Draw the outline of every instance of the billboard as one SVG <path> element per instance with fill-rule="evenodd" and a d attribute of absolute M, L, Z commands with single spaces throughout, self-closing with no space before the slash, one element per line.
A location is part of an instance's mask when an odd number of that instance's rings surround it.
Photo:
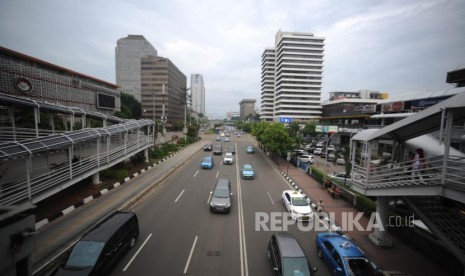
<path fill-rule="evenodd" d="M 318 132 L 325 133 L 334 132 L 334 133 L 338 132 L 338 126 L 324 125 L 316 125 L 315 131 Z"/>

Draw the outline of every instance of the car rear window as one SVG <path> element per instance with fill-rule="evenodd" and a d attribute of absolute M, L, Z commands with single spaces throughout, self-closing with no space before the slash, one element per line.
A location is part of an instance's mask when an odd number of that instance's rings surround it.
<path fill-rule="evenodd" d="M 64 269 L 71 268 L 77 269 L 75 268 L 81 268 L 83 269 L 89 267 L 93 267 L 98 259 L 102 250 L 104 246 L 104 242 L 83 241 L 79 241 L 74 247 L 70 254 L 68 259 L 65 264 Z"/>
<path fill-rule="evenodd" d="M 283 258 L 283 275 L 290 275 L 295 276 L 293 275 L 306 276 L 311 276 L 310 271 L 308 265 L 307 259 L 303 257 L 286 257 L 288 258 Z"/>

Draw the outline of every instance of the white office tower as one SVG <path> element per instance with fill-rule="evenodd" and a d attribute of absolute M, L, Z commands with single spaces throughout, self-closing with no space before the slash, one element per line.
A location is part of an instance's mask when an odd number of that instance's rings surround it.
<path fill-rule="evenodd" d="M 128 35 L 127 37 L 119 39 L 117 42 L 117 46 L 115 49 L 116 79 L 116 83 L 120 91 L 134 96 L 136 100 L 141 101 L 141 58 L 148 56 L 157 56 L 157 50 L 141 35 Z"/>
<path fill-rule="evenodd" d="M 273 121 L 274 111 L 274 98 L 275 64 L 275 48 L 266 48 L 262 55 L 261 85 L 261 106 L 260 121 Z"/>
<path fill-rule="evenodd" d="M 292 121 L 307 121 L 321 118 L 321 96 L 324 50 L 324 37 L 316 37 L 310 33 L 282 32 L 277 32 L 275 39 L 275 48 L 274 102 L 273 121 L 279 121 L 283 118 L 291 118 Z M 262 96 L 262 115 L 264 101 Z"/>
<path fill-rule="evenodd" d="M 206 115 L 205 110 L 205 89 L 203 77 L 201 74 L 191 74 L 191 99 L 192 104 L 191 106 L 192 110 L 196 112 L 198 114 L 202 113 L 200 114 Z"/>

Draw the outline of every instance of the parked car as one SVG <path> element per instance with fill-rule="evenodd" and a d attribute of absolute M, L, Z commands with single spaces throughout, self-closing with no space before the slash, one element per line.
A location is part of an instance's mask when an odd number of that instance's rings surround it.
<path fill-rule="evenodd" d="M 330 180 L 337 180 L 340 184 L 346 183 L 346 185 L 350 185 L 351 183 L 351 177 L 350 175 L 346 177 L 346 173 L 345 171 L 341 171 L 328 176 L 332 179 Z"/>
<path fill-rule="evenodd" d="M 316 155 L 321 155 L 322 148 L 318 147 L 315 148 L 313 153 Z"/>
<path fill-rule="evenodd" d="M 335 149 L 337 148 L 333 145 L 329 145 L 327 148 L 328 152 L 333 151 L 337 150 Z"/>
<path fill-rule="evenodd" d="M 139 229 L 138 220 L 136 214 L 131 212 L 116 211 L 86 233 L 71 249 L 55 272 L 55 275 L 109 275 L 111 271 L 118 261 L 130 248 L 134 247 L 136 241 L 139 235 Z"/>
<path fill-rule="evenodd" d="M 247 164 L 244 164 L 241 170 L 241 177 L 244 179 L 254 179 L 255 175 L 253 166 L 251 164 L 245 163 Z"/>
<path fill-rule="evenodd" d="M 292 234 L 285 232 L 281 232 L 272 235 L 269 240 L 267 250 L 267 255 L 270 262 L 273 273 L 273 275 L 287 276 L 302 275 L 311 276 L 316 272 L 316 268 L 311 269 L 311 265 L 302 247 L 296 238 Z"/>
<path fill-rule="evenodd" d="M 204 147 L 204 151 L 212 151 L 212 147 L 213 147 L 211 143 L 207 143 Z"/>
<path fill-rule="evenodd" d="M 221 141 L 221 136 L 217 136 L 216 139 L 216 141 Z"/>
<path fill-rule="evenodd" d="M 209 203 L 211 212 L 230 212 L 231 202 L 231 196 L 234 194 L 231 192 L 231 188 L 229 179 L 218 179 L 218 180 L 213 191 L 210 192 L 211 198 Z"/>
<path fill-rule="evenodd" d="M 336 157 L 337 156 L 333 153 L 328 153 L 327 160 L 328 161 L 335 161 Z"/>
<path fill-rule="evenodd" d="M 327 154 L 326 148 L 322 148 L 321 150 L 320 157 L 325 158 L 326 158 L 326 154 Z"/>
<path fill-rule="evenodd" d="M 314 153 L 314 151 L 316 148 L 316 146 L 312 145 L 307 149 L 308 153 Z"/>
<path fill-rule="evenodd" d="M 233 157 L 232 153 L 228 152 L 224 155 L 224 158 L 223 163 L 228 165 L 232 165 L 233 163 Z"/>
<path fill-rule="evenodd" d="M 301 149 L 297 149 L 293 151 L 293 154 L 298 156 L 302 155 L 306 153 L 305 150 Z"/>
<path fill-rule="evenodd" d="M 247 153 L 252 154 L 256 151 L 255 150 L 253 146 L 248 146 L 246 150 Z"/>
<path fill-rule="evenodd" d="M 345 165 L 345 161 L 344 158 L 339 158 L 336 160 L 336 164 L 341 165 Z"/>
<path fill-rule="evenodd" d="M 316 236 L 316 248 L 318 256 L 322 259 L 332 273 L 335 275 L 347 276 L 352 275 L 361 275 L 365 276 L 380 275 L 379 270 L 376 265 L 367 258 L 362 250 L 346 237 L 336 233 L 327 232 L 325 233 L 321 233 Z"/>
<path fill-rule="evenodd" d="M 308 221 L 313 219 L 313 212 L 309 204 L 309 202 L 300 192 L 292 190 L 285 190 L 282 194 L 282 202 L 283 204 L 289 212 L 292 218 L 298 220 L 304 221 Z"/>
<path fill-rule="evenodd" d="M 314 163 L 314 159 L 312 155 L 302 155 L 297 158 L 301 161 L 299 162 L 302 162 L 313 164 Z"/>
<path fill-rule="evenodd" d="M 201 164 L 201 168 L 204 169 L 212 169 L 214 165 L 214 158 L 210 156 L 208 156 L 204 158 Z"/>
<path fill-rule="evenodd" d="M 224 142 L 230 142 L 229 134 L 228 136 L 224 138 Z"/>

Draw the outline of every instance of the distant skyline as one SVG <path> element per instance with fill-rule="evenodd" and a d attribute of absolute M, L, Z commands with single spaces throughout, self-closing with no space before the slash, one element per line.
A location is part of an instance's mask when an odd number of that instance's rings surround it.
<path fill-rule="evenodd" d="M 393 97 L 407 94 L 431 92 L 449 89 L 454 86 L 445 82 L 447 72 L 465 67 L 465 15 L 465 4 L 464 0 L 362 1 L 307 1 L 248 0 L 226 1 L 202 0 L 195 1 L 179 0 L 170 1 L 150 0 L 116 1 L 4 0 L 0 2 L 0 46 L 32 56 L 60 66 L 110 82 L 115 84 L 115 49 L 117 40 L 131 34 L 142 35 L 158 50 L 158 55 L 168 58 L 188 77 L 193 73 L 202 74 L 205 83 L 206 113 L 216 118 L 224 118 L 227 112 L 239 110 L 239 100 L 246 98 L 256 99 L 259 107 L 260 96 L 261 55 L 266 47 L 273 45 L 276 31 L 309 32 L 325 38 L 325 49 L 322 98 L 327 100 L 329 91 L 356 91 L 366 89 L 389 93 Z"/>

